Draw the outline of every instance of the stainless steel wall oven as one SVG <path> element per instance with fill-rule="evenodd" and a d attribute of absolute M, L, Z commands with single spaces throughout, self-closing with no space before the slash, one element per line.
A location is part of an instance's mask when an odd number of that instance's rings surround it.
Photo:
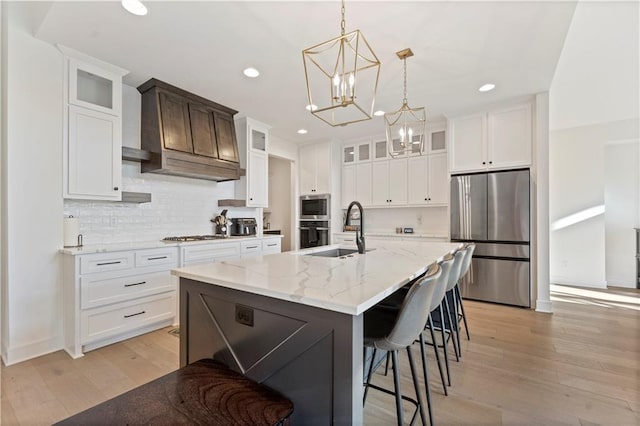
<path fill-rule="evenodd" d="M 329 234 L 330 232 L 329 221 L 300 221 L 300 248 L 307 248 L 321 246 L 329 244 Z"/>

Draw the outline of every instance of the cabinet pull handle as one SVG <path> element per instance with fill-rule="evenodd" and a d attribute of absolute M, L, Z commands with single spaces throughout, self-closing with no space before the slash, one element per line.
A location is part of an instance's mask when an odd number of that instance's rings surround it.
<path fill-rule="evenodd" d="M 109 262 L 97 263 L 97 266 L 103 266 L 108 265 L 119 264 L 123 262 L 121 261 L 111 261 L 113 262 Z"/>
<path fill-rule="evenodd" d="M 259 247 L 257 246 L 248 246 L 245 248 L 250 249 L 254 249 Z"/>
<path fill-rule="evenodd" d="M 267 244 L 268 248 L 269 247 L 277 246 L 277 244 Z"/>
<path fill-rule="evenodd" d="M 124 318 L 128 318 L 133 317 L 139 315 L 145 314 L 146 312 L 147 311 L 142 311 L 140 312 L 128 315 L 124 315 Z"/>
<path fill-rule="evenodd" d="M 165 259 L 167 258 L 166 254 L 165 256 L 153 257 L 149 257 L 148 260 L 156 260 Z"/>
<path fill-rule="evenodd" d="M 146 281 L 142 281 L 142 282 L 127 284 L 124 285 L 124 287 L 128 287 L 140 285 L 146 284 Z"/>
<path fill-rule="evenodd" d="M 113 187 L 114 191 L 118 191 L 119 189 L 119 187 L 114 187 L 114 189 Z"/>

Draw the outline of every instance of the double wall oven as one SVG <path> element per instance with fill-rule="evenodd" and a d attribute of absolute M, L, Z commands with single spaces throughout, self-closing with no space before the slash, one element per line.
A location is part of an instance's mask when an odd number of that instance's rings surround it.
<path fill-rule="evenodd" d="M 330 226 L 330 211 L 331 207 L 330 194 L 316 194 L 312 195 L 300 196 L 300 219 L 299 223 L 300 239 L 300 248 L 304 248 L 315 247 L 329 244 Z"/>

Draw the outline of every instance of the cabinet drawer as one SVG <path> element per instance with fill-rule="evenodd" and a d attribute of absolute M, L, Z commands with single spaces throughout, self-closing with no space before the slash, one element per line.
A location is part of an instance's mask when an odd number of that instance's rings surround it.
<path fill-rule="evenodd" d="M 236 243 L 218 243 L 210 245 L 200 245 L 188 247 L 184 247 L 182 253 L 182 263 L 183 265 L 213 262 L 221 258 L 231 258 L 240 256 L 240 245 L 237 241 Z"/>
<path fill-rule="evenodd" d="M 134 266 L 134 252 L 118 252 L 114 253 L 110 253 L 87 255 L 80 256 L 80 273 L 84 274 L 113 271 L 132 269 Z"/>
<path fill-rule="evenodd" d="M 133 299 L 175 289 L 170 273 L 166 271 L 154 273 L 133 275 L 113 278 L 111 274 L 103 275 L 94 275 L 87 277 L 81 277 L 80 282 L 81 309 L 93 308 L 104 305 Z"/>
<path fill-rule="evenodd" d="M 173 248 L 169 249 L 157 249 L 138 251 L 135 252 L 135 266 L 138 268 L 162 265 L 168 268 L 178 266 L 177 255 L 177 249 Z"/>
<path fill-rule="evenodd" d="M 262 250 L 263 254 L 280 253 L 281 251 L 281 240 L 280 238 L 276 238 L 274 239 L 266 239 L 262 241 Z"/>
<path fill-rule="evenodd" d="M 254 241 L 242 241 L 241 244 L 241 254 L 256 253 L 258 253 L 262 251 L 262 243 L 259 239 Z"/>
<path fill-rule="evenodd" d="M 81 337 L 82 345 L 107 338 L 131 330 L 147 326 L 151 324 L 172 318 L 175 314 L 176 301 L 174 291 L 105 307 L 86 310 L 81 313 Z"/>

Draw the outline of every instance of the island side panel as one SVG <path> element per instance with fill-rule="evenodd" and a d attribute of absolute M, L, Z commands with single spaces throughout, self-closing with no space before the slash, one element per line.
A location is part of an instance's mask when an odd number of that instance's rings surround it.
<path fill-rule="evenodd" d="M 181 307 L 180 360 L 183 365 L 205 358 L 213 358 L 244 374 L 281 392 L 293 401 L 295 409 L 292 420 L 297 424 L 362 424 L 362 316 L 354 316 L 181 278 L 180 283 Z"/>

